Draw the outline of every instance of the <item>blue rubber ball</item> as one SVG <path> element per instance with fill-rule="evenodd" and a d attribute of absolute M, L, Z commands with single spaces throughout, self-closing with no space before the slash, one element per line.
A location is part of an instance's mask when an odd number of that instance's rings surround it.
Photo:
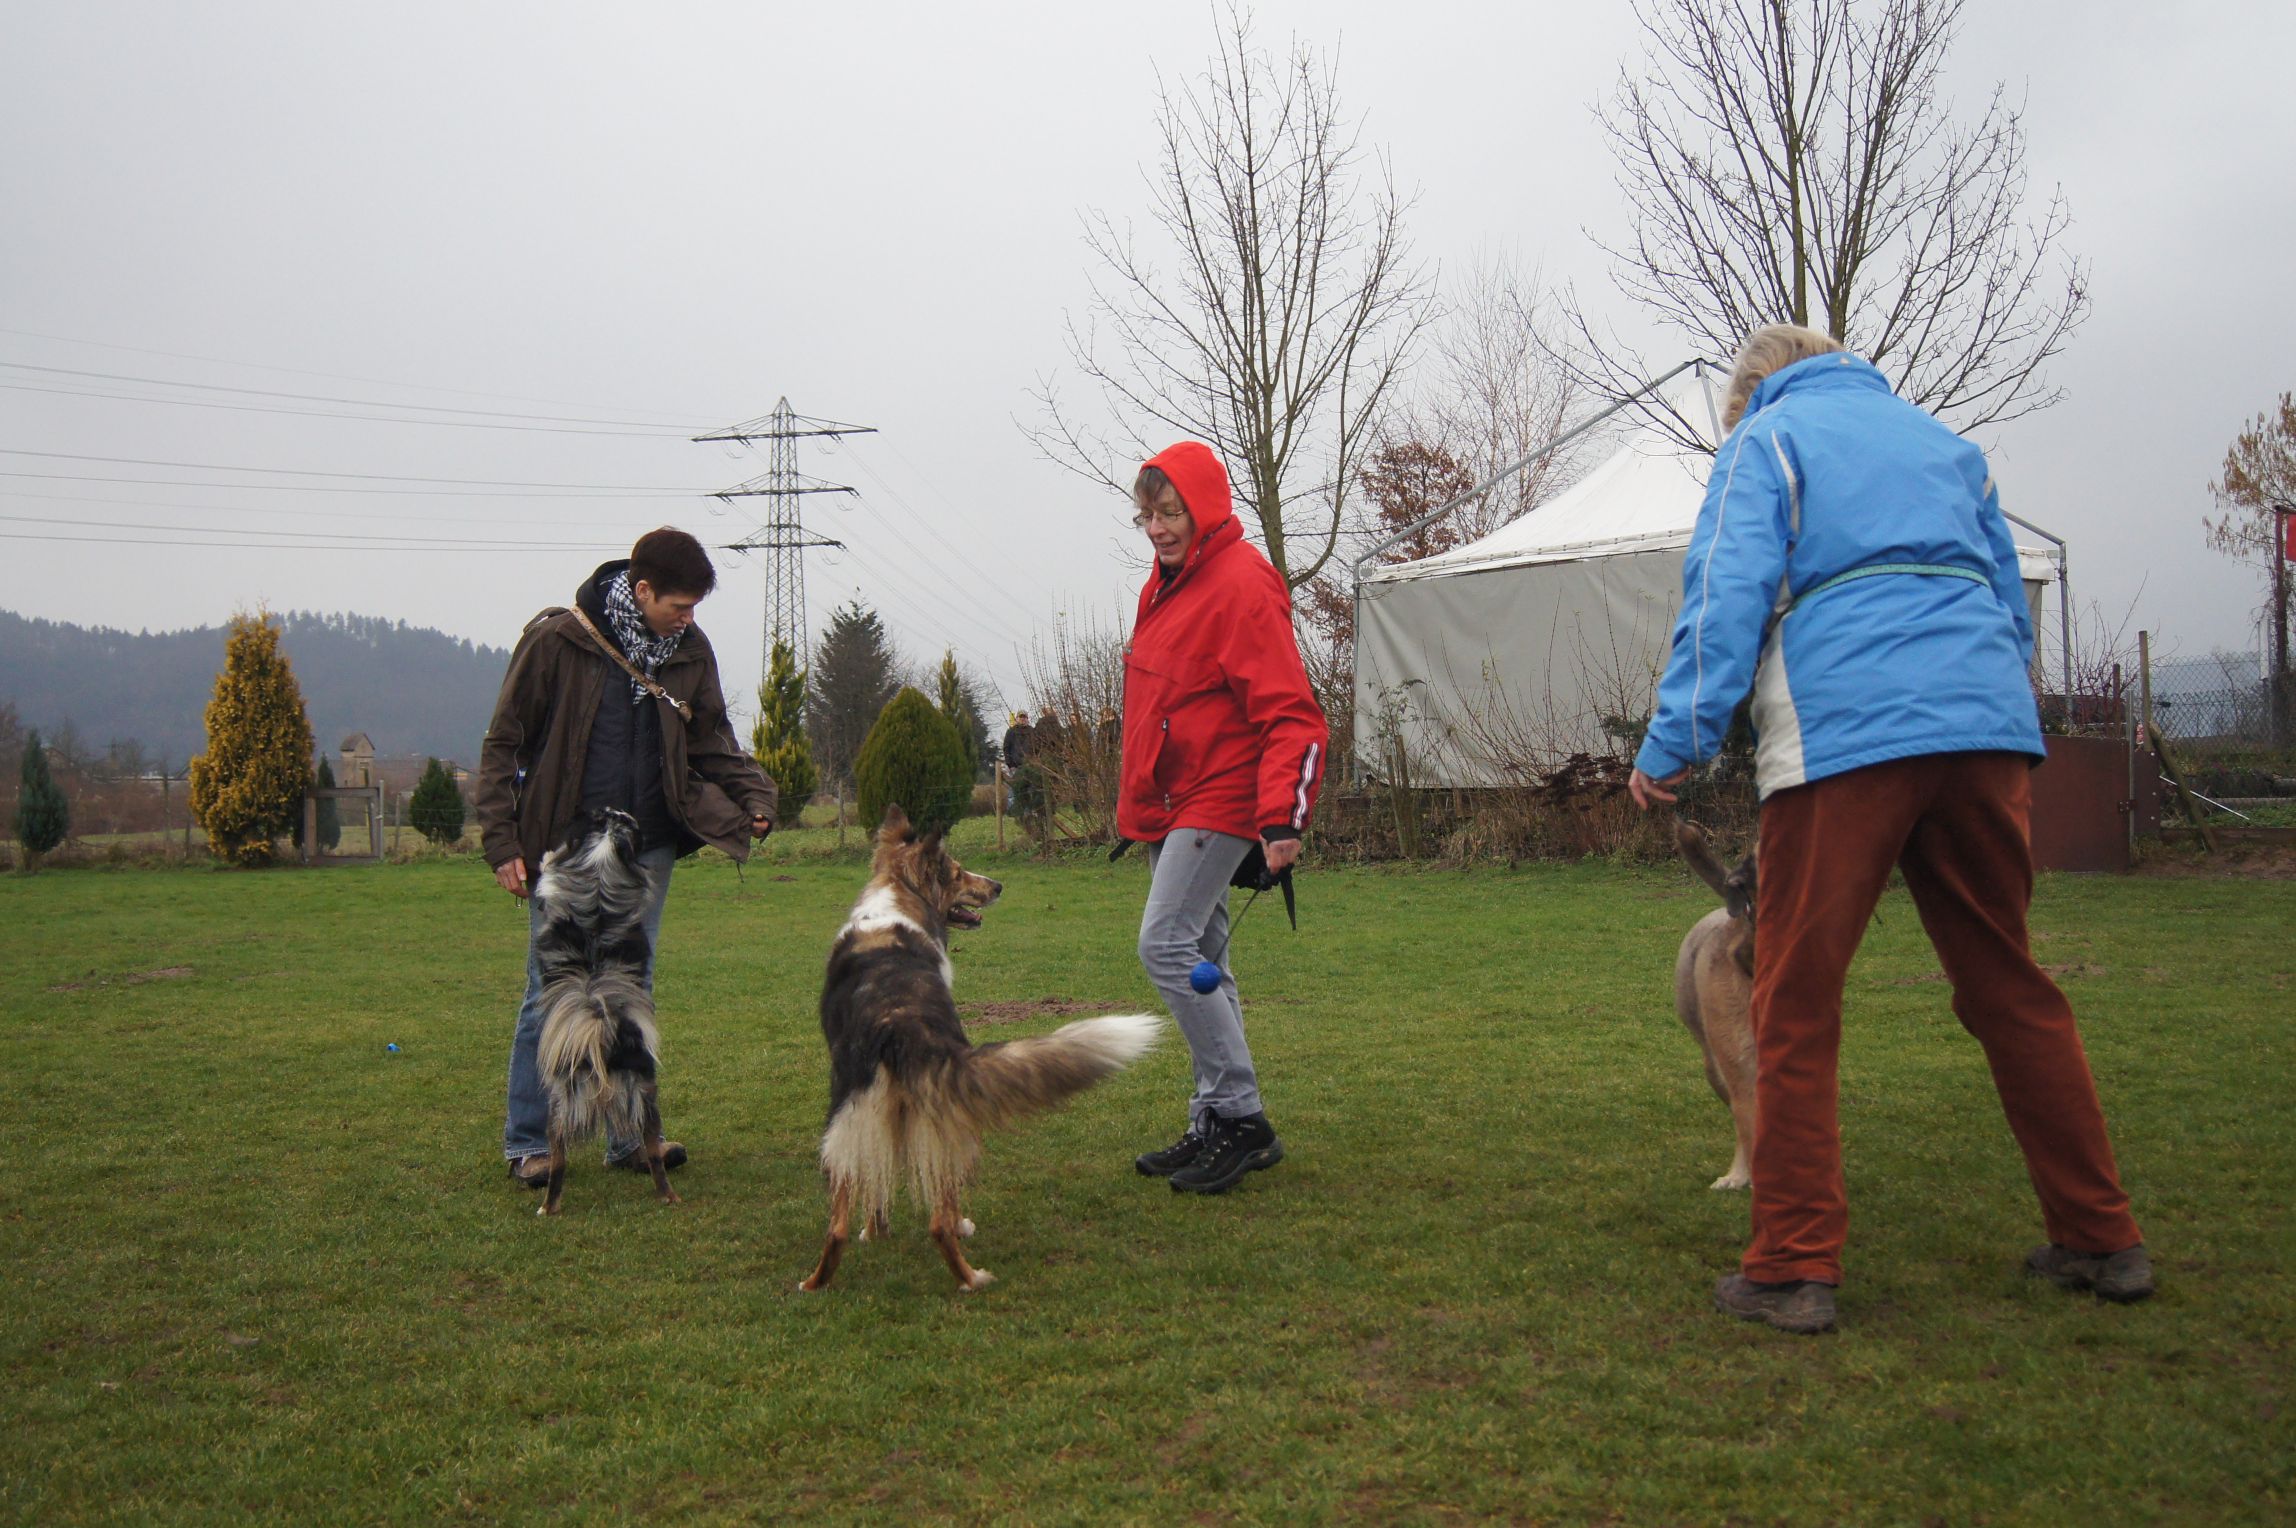
<path fill-rule="evenodd" d="M 387 1052 L 396 1053 L 401 1049 L 397 1043 L 393 1042 L 387 1044 L 386 1048 Z"/>
<path fill-rule="evenodd" d="M 1201 961 L 1193 967 L 1188 981 L 1193 991 L 1200 994 L 1209 994 L 1218 988 L 1222 979 L 1222 969 L 1212 961 Z"/>

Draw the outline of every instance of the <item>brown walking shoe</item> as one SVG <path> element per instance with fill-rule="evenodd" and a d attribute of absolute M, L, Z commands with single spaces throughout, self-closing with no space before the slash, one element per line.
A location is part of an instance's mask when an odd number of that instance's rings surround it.
<path fill-rule="evenodd" d="M 2100 1298 L 2122 1304 L 2143 1300 L 2155 1292 L 2155 1280 L 2144 1243 L 2109 1254 L 2078 1251 L 2052 1242 L 2034 1250 L 2026 1260 L 2027 1271 L 2068 1290 L 2090 1290 Z"/>
<path fill-rule="evenodd" d="M 549 1173 L 549 1157 L 545 1154 L 534 1154 L 509 1160 L 508 1165 L 509 1176 L 517 1184 L 528 1189 L 539 1190 L 546 1187 Z"/>
<path fill-rule="evenodd" d="M 1758 1283 L 1738 1273 L 1720 1279 L 1714 1289 L 1714 1304 L 1719 1311 L 1746 1320 L 1764 1322 L 1775 1329 L 1801 1335 L 1814 1335 L 1834 1330 L 1836 1322 L 1833 1286 L 1813 1281 Z"/>

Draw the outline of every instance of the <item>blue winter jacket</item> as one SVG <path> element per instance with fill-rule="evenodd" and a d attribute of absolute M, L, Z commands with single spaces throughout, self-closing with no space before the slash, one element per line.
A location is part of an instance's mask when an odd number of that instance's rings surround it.
<path fill-rule="evenodd" d="M 1890 759 L 1950 751 L 2001 750 L 2044 756 L 2028 671 L 2034 638 L 2015 550 L 1982 454 L 1923 410 L 1897 398 L 1880 371 L 1856 356 L 1829 353 L 1782 368 L 1756 388 L 1743 420 L 1719 448 L 1685 560 L 1683 604 L 1637 767 L 1658 780 L 1717 753 L 1737 703 L 1752 689 L 1757 783 L 1761 796 Z"/>

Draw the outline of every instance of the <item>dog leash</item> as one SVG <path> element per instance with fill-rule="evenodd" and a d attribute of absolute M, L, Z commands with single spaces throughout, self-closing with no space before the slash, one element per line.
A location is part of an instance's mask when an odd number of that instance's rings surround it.
<path fill-rule="evenodd" d="M 693 707 L 673 696 L 653 678 L 640 669 L 600 632 L 584 611 L 577 605 L 570 610 L 579 624 L 604 654 L 621 668 L 637 683 L 656 698 L 671 705 L 683 721 L 690 723 L 693 719 Z"/>

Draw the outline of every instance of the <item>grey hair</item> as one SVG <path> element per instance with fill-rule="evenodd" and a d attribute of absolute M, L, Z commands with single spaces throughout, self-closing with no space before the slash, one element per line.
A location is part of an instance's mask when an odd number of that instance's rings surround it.
<path fill-rule="evenodd" d="M 1799 361 L 1826 354 L 1843 352 L 1846 347 L 1826 334 L 1805 327 L 1781 324 L 1762 327 L 1752 332 L 1739 348 L 1724 397 L 1720 423 L 1726 432 L 1737 426 L 1756 388 L 1771 375 Z"/>

